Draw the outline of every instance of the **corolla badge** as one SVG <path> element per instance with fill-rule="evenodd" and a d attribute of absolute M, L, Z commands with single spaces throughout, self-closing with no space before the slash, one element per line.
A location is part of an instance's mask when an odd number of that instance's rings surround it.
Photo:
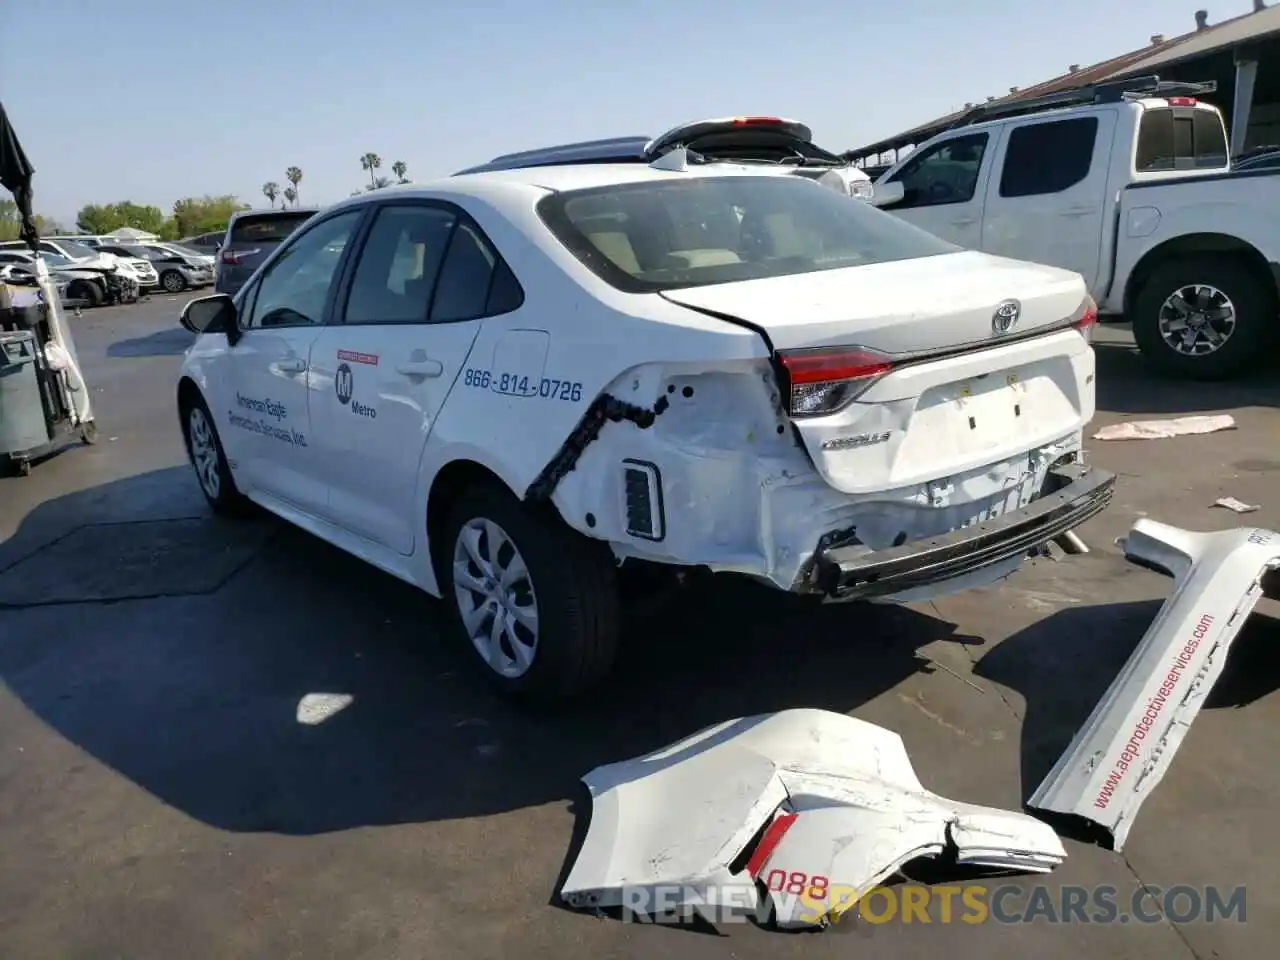
<path fill-rule="evenodd" d="M 1003 335 L 1008 333 L 1016 326 L 1021 314 L 1021 305 L 1019 301 L 1011 299 L 1001 302 L 997 307 L 992 318 L 992 332 L 996 335 Z"/>

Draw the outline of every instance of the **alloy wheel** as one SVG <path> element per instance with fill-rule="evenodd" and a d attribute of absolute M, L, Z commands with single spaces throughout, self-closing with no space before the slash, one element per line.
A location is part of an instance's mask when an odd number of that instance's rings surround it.
<path fill-rule="evenodd" d="M 1230 298 L 1222 291 L 1212 285 L 1196 283 L 1184 285 L 1166 298 L 1159 311 L 1158 326 L 1160 334 L 1167 346 L 1185 356 L 1199 357 L 1211 354 L 1222 348 L 1235 330 L 1236 322 L 1236 309 Z"/>
<path fill-rule="evenodd" d="M 221 493 L 221 481 L 217 443 L 212 426 L 203 410 L 196 406 L 190 411 L 188 421 L 188 437 L 192 462 L 203 490 L 211 500 L 216 500 Z"/>
<path fill-rule="evenodd" d="M 531 668 L 537 652 L 539 619 L 536 593 L 523 557 L 514 542 L 502 527 L 488 518 L 476 517 L 464 524 L 455 541 L 452 570 L 455 598 L 464 628 L 475 650 L 494 672 L 507 679 L 520 678 Z"/>

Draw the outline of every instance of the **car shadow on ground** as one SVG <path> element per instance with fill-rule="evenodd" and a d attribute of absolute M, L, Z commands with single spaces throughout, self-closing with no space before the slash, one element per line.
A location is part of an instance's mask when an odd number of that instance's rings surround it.
<path fill-rule="evenodd" d="M 1021 768 L 1023 800 L 1028 799 L 1068 746 L 1138 645 L 1164 601 L 1152 600 L 1071 607 L 1050 615 L 1007 638 L 984 654 L 975 664 L 974 674 L 1019 692 L 1026 705 L 1022 721 Z M 1255 611 L 1233 642 L 1224 670 L 1203 705 L 1203 709 L 1243 707 L 1268 695 L 1280 687 L 1280 620 L 1259 609 Z M 1083 838 L 1094 834 L 1082 825 L 1075 824 Z"/>
<path fill-rule="evenodd" d="M 195 335 L 181 327 L 159 331 L 145 336 L 115 341 L 108 346 L 107 356 L 114 359 L 123 359 L 164 356 L 181 356 L 195 340 Z"/>
<path fill-rule="evenodd" d="M 363 826 L 464 818 L 576 798 L 579 778 L 594 766 L 643 754 L 726 718 L 800 706 L 849 711 L 927 666 L 913 655 L 920 646 L 951 636 L 954 625 L 898 606 L 817 607 L 748 584 L 729 582 L 678 599 L 659 613 L 628 621 L 623 655 L 607 685 L 571 707 L 529 713 L 498 699 L 470 665 L 471 653 L 444 639 L 442 606 L 406 585 L 272 518 L 222 522 L 197 513 L 134 524 L 135 508 L 162 488 L 196 494 L 189 471 L 175 467 L 47 502 L 25 519 L 12 541 L 23 550 L 0 549 L 0 678 L 35 715 L 72 743 L 173 807 L 219 829 L 304 835 Z M 316 726 L 299 722 L 298 701 L 315 692 L 350 696 L 351 704 Z M 64 517 L 96 520 L 91 526 L 65 530 Z M 114 602 L 66 602 L 79 596 Z"/>
<path fill-rule="evenodd" d="M 1243 376 L 1223 382 L 1199 382 L 1163 377 L 1153 372 L 1132 344 L 1127 342 L 1094 342 L 1097 371 L 1096 405 L 1099 411 L 1151 416 L 1172 416 L 1209 411 L 1229 411 L 1245 407 L 1280 407 L 1280 357 Z"/>

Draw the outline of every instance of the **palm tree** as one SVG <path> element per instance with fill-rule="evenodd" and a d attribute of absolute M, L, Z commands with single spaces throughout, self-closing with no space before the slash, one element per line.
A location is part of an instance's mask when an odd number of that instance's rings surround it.
<path fill-rule="evenodd" d="M 297 192 L 295 188 L 291 186 L 284 189 L 283 193 L 284 201 L 296 206 L 297 198 Z"/>
<path fill-rule="evenodd" d="M 266 182 L 262 188 L 262 192 L 268 199 L 271 205 L 274 210 L 274 202 L 280 193 L 280 187 L 278 183 L 274 182 Z"/>
<path fill-rule="evenodd" d="M 392 171 L 399 183 L 408 183 L 406 176 L 407 172 L 407 164 L 403 161 L 395 161 L 391 167 Z"/>
<path fill-rule="evenodd" d="M 360 158 L 362 169 L 370 173 L 370 179 L 371 189 L 377 189 L 376 176 L 376 170 L 382 166 L 382 158 L 374 152 L 367 152 Z"/>
<path fill-rule="evenodd" d="M 303 177 L 303 172 L 301 168 L 297 166 L 289 166 L 286 171 L 285 176 L 292 186 L 293 190 L 292 202 L 296 205 L 299 193 L 298 185 Z"/>

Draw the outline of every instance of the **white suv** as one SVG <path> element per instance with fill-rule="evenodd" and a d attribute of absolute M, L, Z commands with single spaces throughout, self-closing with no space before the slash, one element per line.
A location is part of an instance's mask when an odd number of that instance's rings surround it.
<path fill-rule="evenodd" d="M 359 195 L 322 211 L 283 243 L 236 294 L 189 303 L 182 324 L 200 334 L 185 357 L 177 390 L 178 414 L 200 485 L 216 511 L 237 510 L 249 500 L 450 603 L 458 629 L 494 682 L 511 693 L 554 699 L 584 689 L 609 670 L 620 634 L 618 576 L 632 565 L 737 574 L 814 598 L 915 600 L 1006 577 L 1026 556 L 1106 507 L 1115 478 L 1082 463 L 1081 430 L 1094 414 L 1093 305 L 1076 273 L 961 250 L 885 213 L 807 181 L 724 164 L 694 163 L 682 149 L 648 165 L 571 165 L 475 174 Z"/>

